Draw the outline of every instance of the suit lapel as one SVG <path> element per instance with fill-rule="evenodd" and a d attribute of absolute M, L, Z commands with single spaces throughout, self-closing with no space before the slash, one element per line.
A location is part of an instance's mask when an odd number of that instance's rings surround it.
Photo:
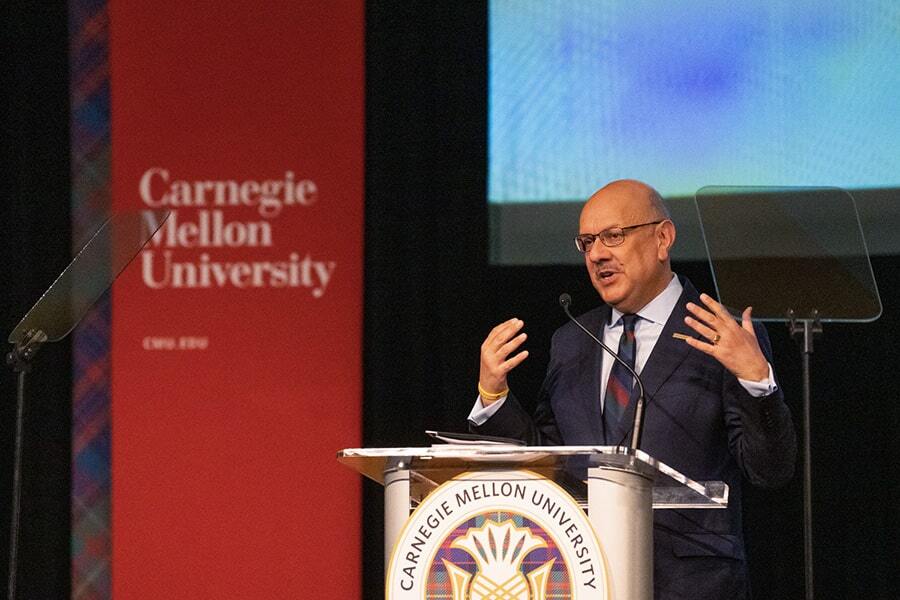
<path fill-rule="evenodd" d="M 694 337 L 698 335 L 683 322 L 688 313 L 686 307 L 687 302 L 700 303 L 699 294 L 690 282 L 682 278 L 683 291 L 663 328 L 662 332 L 641 372 L 641 379 L 645 388 L 645 412 L 653 397 L 693 349 L 682 340 L 674 339 L 671 335 L 676 332 Z M 639 386 L 635 383 L 629 403 L 614 434 L 607 443 L 612 444 L 628 443 L 633 422 L 636 402 L 639 395 Z"/>

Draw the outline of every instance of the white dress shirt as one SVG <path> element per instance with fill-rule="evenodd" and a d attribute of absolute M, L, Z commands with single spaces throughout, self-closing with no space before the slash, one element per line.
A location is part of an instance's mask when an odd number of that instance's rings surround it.
<path fill-rule="evenodd" d="M 635 371 L 640 374 L 661 334 L 683 291 L 683 287 L 676 275 L 672 279 L 664 290 L 636 313 L 640 318 L 636 321 L 635 328 L 636 346 Z M 610 322 L 604 326 L 602 341 L 609 347 L 617 351 L 623 330 L 622 312 L 612 307 Z M 777 389 L 771 364 L 769 364 L 769 373 L 767 378 L 761 381 L 750 381 L 738 378 L 739 382 L 750 395 L 757 397 L 767 396 Z M 506 395 L 488 406 L 484 406 L 479 395 L 467 420 L 479 426 L 498 411 L 506 399 Z M 605 390 L 614 359 L 604 353 L 601 370 L 601 389 Z M 602 404 L 606 393 L 599 398 Z"/>

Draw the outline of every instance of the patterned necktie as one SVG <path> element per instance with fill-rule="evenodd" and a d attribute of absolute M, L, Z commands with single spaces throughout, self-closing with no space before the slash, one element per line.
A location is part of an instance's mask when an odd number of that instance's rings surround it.
<path fill-rule="evenodd" d="M 613 435 L 628 405 L 633 387 L 633 377 L 622 364 L 615 360 L 610 373 L 605 393 L 603 412 L 603 422 L 607 443 L 614 443 L 608 436 Z M 636 352 L 635 327 L 639 316 L 632 314 L 622 316 L 624 327 L 619 343 L 618 354 L 628 365 L 634 368 Z"/>

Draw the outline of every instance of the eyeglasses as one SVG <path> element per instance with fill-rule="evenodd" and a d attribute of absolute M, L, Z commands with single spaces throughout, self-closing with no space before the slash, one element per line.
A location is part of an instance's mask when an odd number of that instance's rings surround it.
<path fill-rule="evenodd" d="M 664 222 L 665 219 L 624 227 L 616 227 L 610 228 L 595 234 L 580 234 L 574 237 L 575 245 L 579 252 L 584 253 L 589 252 L 595 240 L 599 238 L 603 245 L 609 247 L 615 247 L 624 243 L 626 235 L 626 231 L 649 225 L 655 225 Z"/>

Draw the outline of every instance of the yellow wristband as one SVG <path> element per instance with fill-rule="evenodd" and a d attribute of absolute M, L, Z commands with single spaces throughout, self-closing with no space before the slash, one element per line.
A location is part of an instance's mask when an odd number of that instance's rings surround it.
<path fill-rule="evenodd" d="M 479 381 L 478 386 L 478 390 L 481 398 L 486 400 L 493 401 L 497 400 L 502 397 L 507 395 L 509 392 L 509 388 L 504 389 L 502 392 L 496 393 L 492 393 L 485 391 L 482 387 Z"/>

